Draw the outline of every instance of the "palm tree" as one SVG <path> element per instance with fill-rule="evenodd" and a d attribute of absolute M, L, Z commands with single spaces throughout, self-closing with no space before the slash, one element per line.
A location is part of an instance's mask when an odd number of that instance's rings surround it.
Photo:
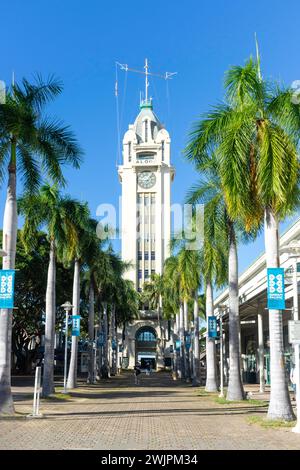
<path fill-rule="evenodd" d="M 164 266 L 164 286 L 165 290 L 164 294 L 165 302 L 171 310 L 176 313 L 176 324 L 178 324 L 179 330 L 180 349 L 179 354 L 179 361 L 177 361 L 177 354 L 176 352 L 177 374 L 180 379 L 185 378 L 186 368 L 185 360 L 186 362 L 185 349 L 184 324 L 183 308 L 181 292 L 181 281 L 179 268 L 178 257 L 173 254 L 173 255 L 166 259 Z"/>
<path fill-rule="evenodd" d="M 67 260 L 70 259 L 74 260 L 73 294 L 72 303 L 73 306 L 72 311 L 73 315 L 80 315 L 80 274 L 82 265 L 86 259 L 87 253 L 89 252 L 91 243 L 94 242 L 96 223 L 91 219 L 87 203 L 81 203 L 77 201 L 70 201 L 69 208 L 70 216 L 72 213 L 72 220 L 73 226 L 76 232 L 76 237 L 79 243 L 75 246 L 71 248 L 68 244 L 65 248 L 65 253 Z M 67 388 L 72 389 L 77 386 L 77 372 L 78 350 L 78 336 L 72 336 L 70 365 L 68 373 Z"/>
<path fill-rule="evenodd" d="M 45 319 L 45 347 L 44 360 L 43 383 L 43 396 L 48 396 L 54 392 L 54 379 L 53 375 L 54 367 L 54 351 L 55 329 L 56 305 L 56 259 L 65 260 L 65 248 L 68 243 L 70 253 L 75 249 L 79 242 L 78 236 L 74 222 L 74 211 L 69 209 L 73 207 L 75 202 L 68 197 L 61 195 L 56 186 L 43 185 L 38 194 L 25 194 L 19 201 L 19 208 L 25 219 L 22 236 L 26 247 L 30 249 L 36 243 L 36 235 L 41 226 L 46 225 L 47 228 L 50 247 L 48 273 L 47 279 Z"/>
<path fill-rule="evenodd" d="M 192 249 L 188 249 L 185 243 L 184 243 L 178 254 L 178 260 L 180 275 L 183 302 L 184 322 L 185 335 L 189 333 L 189 321 L 188 310 L 189 300 L 193 300 L 194 304 L 194 320 L 196 317 L 195 326 L 195 340 L 193 343 L 197 350 L 197 359 L 195 353 L 193 354 L 194 358 L 194 370 L 197 370 L 196 360 L 199 365 L 199 339 L 198 316 L 198 291 L 200 287 L 200 260 L 199 251 Z M 187 368 L 186 375 L 189 380 L 191 373 L 190 360 L 188 351 L 186 349 L 186 362 Z"/>
<path fill-rule="evenodd" d="M 212 392 L 218 389 L 217 381 L 216 358 L 216 352 L 215 339 L 208 336 L 208 318 L 214 314 L 213 303 L 213 285 L 214 283 L 219 287 L 224 284 L 227 270 L 227 261 L 226 259 L 227 245 L 226 233 L 224 231 L 224 218 L 225 214 L 222 206 L 220 206 L 220 192 L 216 194 L 217 183 L 208 179 L 207 187 L 203 184 L 192 188 L 187 198 L 188 202 L 193 204 L 205 202 L 204 215 L 204 240 L 200 255 L 201 272 L 205 289 L 205 307 L 207 323 L 206 348 L 206 364 L 207 368 L 206 381 L 206 390 Z M 205 169 L 203 165 L 203 174 Z"/>
<path fill-rule="evenodd" d="M 225 80 L 227 103 L 214 109 L 195 129 L 194 140 L 189 150 L 189 155 L 201 161 L 209 149 L 214 148 L 220 165 L 220 173 L 229 215 L 234 220 L 242 216 L 246 230 L 256 225 L 263 219 L 264 223 L 265 247 L 267 268 L 279 266 L 279 250 L 278 225 L 299 203 L 299 165 L 297 151 L 300 132 L 299 107 L 292 102 L 291 90 L 276 86 L 261 79 L 260 60 L 258 55 L 257 63 L 250 58 L 244 67 L 234 66 L 226 73 Z M 269 310 L 270 353 L 271 388 L 268 418 L 292 420 L 294 417 L 289 396 L 284 362 L 282 314 L 279 310 Z"/>
<path fill-rule="evenodd" d="M 115 327 L 122 327 L 122 346 L 124 346 L 125 335 L 126 325 L 134 320 L 138 318 L 139 312 L 139 308 L 140 294 L 136 290 L 132 281 L 125 279 L 122 276 L 117 283 L 117 292 L 115 306 Z M 114 359 L 116 358 L 116 355 L 113 355 Z"/>
<path fill-rule="evenodd" d="M 144 284 L 143 291 L 144 296 L 145 300 L 149 302 L 149 307 L 155 309 L 157 312 L 159 328 L 160 328 L 160 337 L 162 341 L 163 349 L 164 347 L 164 338 L 162 338 L 162 328 L 161 324 L 162 314 L 164 287 L 163 276 L 157 273 L 153 273 L 150 278 L 150 280 Z"/>
<path fill-rule="evenodd" d="M 17 206 L 16 185 L 18 172 L 22 175 L 25 190 L 36 190 L 41 180 L 41 172 L 46 172 L 53 181 L 64 183 L 61 166 L 68 163 L 77 168 L 79 167 L 81 152 L 73 135 L 68 128 L 58 121 L 43 117 L 43 111 L 46 104 L 54 99 L 62 90 L 61 84 L 56 80 L 52 78 L 47 82 L 43 82 L 38 76 L 34 85 L 24 78 L 21 87 L 17 84 L 12 87 L 12 91 L 7 94 L 5 103 L 0 103 L 0 174 L 3 178 L 5 168 L 8 163 L 8 182 L 3 225 L 3 249 L 7 254 L 3 259 L 3 269 L 14 269 L 15 263 L 17 228 Z M 2 308 L 0 315 L 0 413 L 14 413 L 11 391 L 11 344 L 12 310 Z"/>
<path fill-rule="evenodd" d="M 193 187 L 189 194 L 188 201 L 194 204 L 199 202 L 208 204 L 208 211 L 211 205 L 214 216 L 214 220 L 218 227 L 218 232 L 222 231 L 224 241 L 228 246 L 228 275 L 229 297 L 229 378 L 227 393 L 227 400 L 243 400 L 244 394 L 240 371 L 240 351 L 239 338 L 240 332 L 239 309 L 238 278 L 237 233 L 238 225 L 229 217 L 219 172 L 218 163 L 214 154 L 210 157 L 207 156 L 207 160 L 202 165 L 200 163 L 197 168 L 202 177 L 199 183 Z M 210 214 L 210 220 L 212 220 L 212 214 Z"/>

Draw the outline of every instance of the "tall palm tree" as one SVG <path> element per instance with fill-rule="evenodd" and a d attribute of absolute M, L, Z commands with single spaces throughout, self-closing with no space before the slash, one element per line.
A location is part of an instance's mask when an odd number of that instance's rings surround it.
<path fill-rule="evenodd" d="M 206 390 L 212 392 L 217 390 L 216 349 L 214 338 L 208 337 L 208 318 L 214 314 L 213 303 L 213 285 L 214 283 L 219 287 L 224 284 L 226 278 L 227 268 L 227 243 L 226 231 L 224 231 L 226 216 L 223 203 L 222 194 L 219 189 L 217 173 L 213 169 L 213 165 L 206 161 L 206 166 L 202 166 L 202 174 L 210 172 L 208 179 L 203 181 L 191 189 L 187 199 L 189 203 L 195 204 L 200 202 L 205 203 L 204 216 L 204 239 L 203 246 L 200 253 L 200 262 L 205 290 L 207 327 L 206 346 L 206 364 L 207 368 L 206 383 Z"/>
<path fill-rule="evenodd" d="M 70 201 L 69 213 L 72 214 L 72 220 L 73 226 L 76 232 L 76 237 L 79 243 L 74 247 L 70 247 L 69 244 L 65 247 L 65 253 L 67 260 L 71 258 L 74 262 L 73 292 L 72 299 L 72 311 L 73 315 L 80 315 L 80 274 L 83 263 L 84 263 L 91 244 L 94 240 L 95 227 L 96 225 L 92 219 L 90 219 L 90 215 L 87 203 L 83 203 L 76 201 Z M 69 369 L 68 373 L 67 388 L 72 389 L 77 386 L 77 372 L 78 350 L 78 336 L 72 336 L 71 349 L 71 355 Z"/>
<path fill-rule="evenodd" d="M 44 171 L 52 180 L 63 184 L 64 180 L 61 167 L 67 163 L 77 168 L 79 167 L 81 152 L 75 138 L 68 128 L 61 123 L 43 116 L 44 109 L 48 102 L 52 101 L 62 90 L 62 85 L 56 80 L 52 78 L 45 82 L 39 76 L 33 84 L 24 78 L 21 85 L 15 84 L 7 94 L 5 103 L 0 103 L 0 174 L 2 178 L 8 164 L 8 181 L 3 226 L 3 249 L 7 254 L 3 259 L 3 269 L 14 269 L 15 265 L 17 222 L 17 194 L 16 187 L 18 173 L 22 175 L 25 190 L 36 190 L 41 180 L 41 175 Z M 14 413 L 11 391 L 11 343 L 12 309 L 0 309 L 0 413 Z"/>
<path fill-rule="evenodd" d="M 264 220 L 265 247 L 267 268 L 279 267 L 279 251 L 278 224 L 299 205 L 299 165 L 297 151 L 300 133 L 299 107 L 293 103 L 291 90 L 277 86 L 262 79 L 259 56 L 256 62 L 251 59 L 242 67 L 238 66 L 230 68 L 225 77 L 226 104 L 218 106 L 201 121 L 195 130 L 194 139 L 189 151 L 190 157 L 201 161 L 209 149 L 214 148 L 220 165 L 220 172 L 229 214 L 233 220 L 242 216 L 246 230 Z M 284 363 L 282 312 L 271 309 L 269 313 L 271 388 L 268 419 L 281 419 L 292 420 L 294 417 L 289 396 Z"/>
<path fill-rule="evenodd" d="M 164 286 L 165 290 L 164 294 L 165 302 L 172 311 L 177 312 L 176 315 L 179 332 L 178 330 L 180 343 L 179 358 L 176 370 L 178 377 L 181 379 L 185 378 L 186 370 L 186 364 L 184 328 L 184 323 L 183 308 L 181 286 L 181 281 L 179 267 L 178 257 L 173 254 L 173 255 L 166 259 L 164 266 Z M 176 360 L 177 358 L 177 352 L 176 354 Z"/>
<path fill-rule="evenodd" d="M 189 301 L 194 300 L 194 315 L 197 316 L 197 321 L 195 322 L 196 332 L 195 340 L 193 343 L 196 347 L 198 351 L 197 354 L 199 360 L 199 339 L 198 320 L 198 291 L 200 287 L 200 259 L 199 252 L 196 250 L 188 248 L 184 242 L 178 254 L 178 260 L 180 275 L 180 279 L 183 302 L 184 322 L 185 336 L 190 332 L 189 324 L 190 325 L 188 310 Z M 187 349 L 186 352 L 186 361 L 187 369 L 186 374 L 188 379 L 190 379 L 191 371 L 190 357 Z M 196 360 L 195 354 L 194 359 Z M 197 306 L 195 306 L 196 302 Z"/>
<path fill-rule="evenodd" d="M 223 241 L 228 245 L 228 275 L 229 297 L 229 378 L 227 393 L 227 400 L 240 400 L 244 398 L 244 393 L 240 371 L 240 355 L 239 338 L 240 332 L 239 309 L 238 280 L 237 233 L 237 224 L 229 217 L 219 172 L 218 163 L 214 154 L 210 157 L 207 156 L 205 163 L 197 165 L 197 169 L 201 175 L 201 181 L 191 189 L 188 198 L 189 202 L 194 204 L 199 202 L 208 204 L 208 209 L 211 207 L 214 214 L 214 220 L 218 227 L 218 231 L 223 233 Z"/>
<path fill-rule="evenodd" d="M 19 208 L 21 213 L 25 218 L 22 236 L 25 244 L 29 248 L 35 244 L 37 231 L 46 224 L 50 246 L 49 261 L 46 292 L 45 325 L 45 347 L 44 360 L 43 383 L 43 396 L 48 396 L 54 392 L 54 351 L 55 329 L 56 305 L 56 259 L 65 260 L 65 248 L 68 243 L 70 252 L 75 249 L 79 242 L 78 236 L 74 222 L 74 211 L 70 210 L 75 202 L 66 196 L 62 196 L 56 186 L 47 185 L 43 185 L 38 194 L 25 194 L 19 201 Z"/>

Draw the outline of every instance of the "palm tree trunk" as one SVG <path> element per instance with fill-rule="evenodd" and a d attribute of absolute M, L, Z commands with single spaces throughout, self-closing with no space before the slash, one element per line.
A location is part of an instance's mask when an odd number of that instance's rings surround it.
<path fill-rule="evenodd" d="M 208 333 L 208 322 L 207 325 L 206 348 L 206 385 L 205 389 L 209 392 L 214 392 L 218 390 L 217 383 L 216 360 L 216 349 L 215 342 L 214 338 L 209 338 Z M 206 309 L 207 323 L 208 321 L 208 317 L 213 315 L 213 294 L 211 282 L 210 280 L 206 280 Z"/>
<path fill-rule="evenodd" d="M 199 312 L 198 295 L 196 291 L 194 299 L 194 327 L 193 350 L 193 379 L 192 383 L 194 387 L 200 384 L 200 355 L 199 332 Z"/>
<path fill-rule="evenodd" d="M 165 346 L 165 341 L 164 332 L 162 326 L 162 297 L 163 296 L 159 295 L 159 299 L 157 308 L 158 312 L 158 321 L 160 334 L 161 344 L 161 353 L 163 356 L 164 352 Z"/>
<path fill-rule="evenodd" d="M 93 283 L 91 280 L 89 290 L 89 310 L 88 323 L 89 345 L 88 351 L 89 357 L 89 361 L 88 374 L 87 383 L 94 383 L 95 379 L 94 374 L 95 373 L 94 368 L 94 353 L 94 349 L 93 345 L 94 341 L 94 322 L 95 324 L 94 316 L 95 318 L 94 309 L 94 301 L 95 299 Z"/>
<path fill-rule="evenodd" d="M 241 379 L 240 364 L 240 346 L 239 335 L 240 331 L 239 308 L 238 270 L 238 261 L 236 241 L 235 233 L 233 225 L 230 222 L 229 231 L 229 249 L 228 272 L 229 298 L 229 380 L 226 400 L 234 401 L 235 400 L 243 400 L 245 396 Z"/>
<path fill-rule="evenodd" d="M 96 380 L 100 380 L 101 378 L 103 363 L 103 344 L 101 344 L 97 341 L 98 345 L 98 352 L 97 371 L 97 375 Z M 104 331 L 103 330 L 103 320 L 102 316 L 101 309 L 99 309 L 98 316 L 98 322 L 99 324 L 97 332 L 97 338 L 98 340 L 98 336 L 102 337 L 103 338 Z"/>
<path fill-rule="evenodd" d="M 186 335 L 189 333 L 188 320 L 188 303 L 186 299 L 185 299 L 183 304 L 184 314 L 184 336 L 186 339 Z M 189 350 L 186 349 L 186 346 L 184 351 L 185 355 L 184 354 L 185 361 L 185 377 L 188 382 L 190 379 L 190 363 Z"/>
<path fill-rule="evenodd" d="M 182 302 L 180 302 L 179 321 L 179 328 L 180 348 L 180 367 L 179 365 L 180 374 L 179 378 L 183 379 L 184 377 L 185 379 L 185 350 L 184 329 L 184 319 L 183 306 Z"/>
<path fill-rule="evenodd" d="M 68 374 L 67 387 L 68 389 L 72 389 L 77 387 L 77 373 L 78 351 L 78 336 L 72 336 L 71 350 L 71 354 L 69 370 Z M 72 314 L 75 315 L 79 315 L 80 311 L 80 264 L 78 259 L 76 259 L 74 265 L 73 290 L 73 297 L 72 301 L 73 305 Z"/>
<path fill-rule="evenodd" d="M 12 139 L 11 150 L 11 161 L 8 170 L 8 180 L 7 193 L 4 213 L 3 230 L 3 248 L 7 254 L 3 259 L 3 269 L 15 269 L 16 244 L 17 236 L 17 210 L 16 187 L 16 142 Z M 11 389 L 11 354 L 12 332 L 12 321 L 13 309 L 1 309 L 0 314 L 0 414 L 14 414 L 14 407 Z"/>
<path fill-rule="evenodd" d="M 115 343 L 116 346 L 116 323 L 115 310 L 115 306 L 116 305 L 112 304 L 111 321 L 111 346 L 112 362 L 111 373 L 112 375 L 116 375 L 117 370 L 116 363 L 116 358 L 117 360 L 116 354 L 116 350 L 112 348 L 112 345 Z"/>
<path fill-rule="evenodd" d="M 107 307 L 107 303 L 103 303 L 103 332 L 104 336 L 103 355 L 103 363 L 102 367 L 101 376 L 103 378 L 107 378 L 109 377 L 108 356 L 108 322 Z"/>
<path fill-rule="evenodd" d="M 54 240 L 50 240 L 50 250 L 48 272 L 47 278 L 46 301 L 46 313 L 45 336 L 44 368 L 43 373 L 43 385 L 42 394 L 44 398 L 55 392 L 54 391 L 54 356 L 55 334 L 56 303 L 56 265 L 55 244 Z"/>
<path fill-rule="evenodd" d="M 173 333 L 173 379 L 176 380 L 178 379 L 180 374 L 179 372 L 179 368 L 178 353 L 176 347 L 176 341 L 179 336 L 179 313 L 177 313 L 175 317 L 175 319 Z"/>
<path fill-rule="evenodd" d="M 283 419 L 289 421 L 295 418 L 291 405 L 285 368 L 283 338 L 282 311 L 269 309 L 269 316 L 270 352 L 270 367 L 271 385 L 270 398 L 267 419 Z M 264 225 L 265 237 L 265 247 L 267 268 L 274 268 L 279 267 L 279 246 L 278 221 L 274 213 L 271 208 L 266 208 L 265 213 Z"/>

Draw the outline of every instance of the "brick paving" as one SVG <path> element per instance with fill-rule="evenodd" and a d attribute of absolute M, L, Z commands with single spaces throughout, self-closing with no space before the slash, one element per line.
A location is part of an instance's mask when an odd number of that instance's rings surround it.
<path fill-rule="evenodd" d="M 266 410 L 246 404 L 238 405 L 219 405 L 209 396 L 197 396 L 197 390 L 189 385 L 173 381 L 168 373 L 154 373 L 150 377 L 142 376 L 141 386 L 134 386 L 132 374 L 126 373 L 96 385 L 91 386 L 81 383 L 67 401 L 51 400 L 42 400 L 40 410 L 45 417 L 41 419 L 25 419 L 26 414 L 31 413 L 32 399 L 32 389 L 31 384 L 20 379 L 13 389 L 16 400 L 17 417 L 0 419 L 0 449 L 119 449 L 238 449 L 300 449 L 300 435 L 293 434 L 290 429 L 266 429 L 256 424 L 249 424 L 247 417 L 257 414 L 265 414 Z"/>

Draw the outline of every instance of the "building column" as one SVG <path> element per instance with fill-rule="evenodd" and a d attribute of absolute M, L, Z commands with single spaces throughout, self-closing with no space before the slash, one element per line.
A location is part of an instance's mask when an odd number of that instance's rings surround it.
<path fill-rule="evenodd" d="M 258 314 L 257 324 L 258 328 L 258 355 L 259 377 L 260 389 L 260 393 L 263 393 L 265 390 L 264 366 L 264 347 L 263 326 L 263 312 L 259 307 Z"/>

